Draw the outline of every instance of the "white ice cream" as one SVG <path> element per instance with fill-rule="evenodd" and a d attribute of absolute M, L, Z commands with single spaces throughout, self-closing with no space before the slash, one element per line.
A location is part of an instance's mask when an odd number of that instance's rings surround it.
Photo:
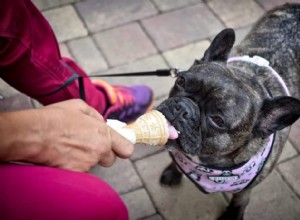
<path fill-rule="evenodd" d="M 126 128 L 124 128 L 127 124 L 117 120 L 109 119 L 108 119 L 106 124 L 110 127 L 115 130 L 121 135 L 127 139 L 132 143 L 135 144 L 136 142 L 136 137 L 134 132 L 133 131 L 133 130 Z"/>

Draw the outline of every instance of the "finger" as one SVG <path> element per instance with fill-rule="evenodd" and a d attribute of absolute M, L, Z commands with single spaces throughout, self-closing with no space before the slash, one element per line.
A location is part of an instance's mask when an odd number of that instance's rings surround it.
<path fill-rule="evenodd" d="M 128 140 L 115 131 L 114 129 L 110 128 L 109 127 L 111 136 L 112 144 L 112 149 L 118 157 L 123 158 L 129 158 L 132 154 L 134 150 L 134 145 Z"/>
<path fill-rule="evenodd" d="M 114 152 L 112 151 L 109 152 L 109 153 L 102 155 L 100 160 L 99 160 L 98 164 L 104 167 L 109 167 L 113 165 L 116 160 L 116 156 Z"/>
<path fill-rule="evenodd" d="M 95 119 L 102 121 L 104 121 L 103 116 L 95 109 L 86 104 L 85 105 L 80 108 L 80 109 L 83 113 L 92 117 Z"/>

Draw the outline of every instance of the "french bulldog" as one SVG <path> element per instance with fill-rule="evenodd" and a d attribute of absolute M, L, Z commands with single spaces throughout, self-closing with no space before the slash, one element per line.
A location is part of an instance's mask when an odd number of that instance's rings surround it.
<path fill-rule="evenodd" d="M 160 180 L 162 184 L 173 185 L 179 184 L 183 173 L 178 170 L 178 166 L 196 185 L 204 178 L 205 183 L 198 187 L 205 192 L 216 192 L 228 191 L 234 193 L 231 201 L 225 212 L 218 219 L 243 219 L 243 215 L 249 200 L 251 189 L 266 178 L 271 172 L 278 160 L 287 139 L 290 127 L 300 116 L 300 4 L 285 4 L 266 13 L 257 23 L 241 43 L 234 48 L 235 34 L 233 29 L 225 29 L 216 36 L 202 58 L 195 61 L 187 71 L 180 72 L 169 94 L 168 98 L 156 108 L 164 114 L 172 126 L 178 131 L 179 135 L 176 140 L 169 140 L 166 145 L 170 150 L 174 160 L 164 171 Z M 254 169 L 252 178 L 247 179 L 247 171 Z M 194 156 L 198 158 L 198 162 L 193 161 Z M 207 177 L 211 173 L 215 174 Z"/>

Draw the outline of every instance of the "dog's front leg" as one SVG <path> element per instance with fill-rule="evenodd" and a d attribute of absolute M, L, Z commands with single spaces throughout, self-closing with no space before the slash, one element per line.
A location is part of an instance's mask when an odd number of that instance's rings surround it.
<path fill-rule="evenodd" d="M 220 220 L 242 220 L 243 218 L 244 213 L 245 209 L 248 204 L 249 203 L 251 190 L 250 189 L 237 193 L 233 194 L 233 196 L 229 205 L 226 210 L 219 219 Z"/>
<path fill-rule="evenodd" d="M 172 186 L 180 184 L 182 178 L 182 174 L 178 169 L 176 164 L 172 161 L 169 165 L 169 166 L 165 168 L 165 169 L 161 175 L 160 179 L 160 183 L 166 185 Z"/>

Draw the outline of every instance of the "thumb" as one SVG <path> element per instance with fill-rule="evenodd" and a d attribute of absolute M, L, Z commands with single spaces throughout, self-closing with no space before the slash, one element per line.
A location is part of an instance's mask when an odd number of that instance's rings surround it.
<path fill-rule="evenodd" d="M 122 136 L 117 132 L 113 129 L 109 127 L 111 136 L 112 144 L 112 149 L 118 157 L 123 158 L 128 158 L 133 154 L 134 150 L 134 145 L 128 140 Z"/>

